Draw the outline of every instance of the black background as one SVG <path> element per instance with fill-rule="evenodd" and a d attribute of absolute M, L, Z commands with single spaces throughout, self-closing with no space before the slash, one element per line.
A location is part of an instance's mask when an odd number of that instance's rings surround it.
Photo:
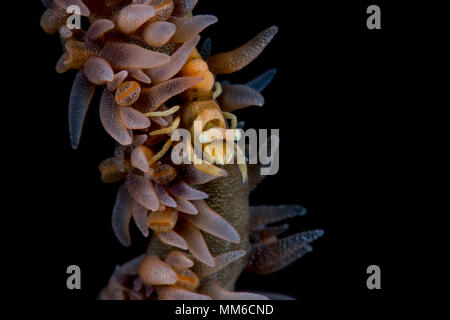
<path fill-rule="evenodd" d="M 421 36 L 421 29 L 404 22 L 409 13 L 407 7 L 381 1 L 319 1 L 315 2 L 279 1 L 199 1 L 195 14 L 215 14 L 220 21 L 202 33 L 202 39 L 213 38 L 213 54 L 232 49 L 242 44 L 266 27 L 277 25 L 280 29 L 275 39 L 254 63 L 232 76 L 219 78 L 242 84 L 270 68 L 278 68 L 278 73 L 272 84 L 263 92 L 267 102 L 263 108 L 249 108 L 236 114 L 251 128 L 279 128 L 281 139 L 280 171 L 277 175 L 266 178 L 250 198 L 250 204 L 269 204 L 296 203 L 307 207 L 309 215 L 291 221 L 295 231 L 323 228 L 326 235 L 313 244 L 314 251 L 283 270 L 270 275 L 258 276 L 244 273 L 238 283 L 238 289 L 278 292 L 296 297 L 299 305 L 345 305 L 381 308 L 397 294 L 402 280 L 397 271 L 403 268 L 403 256 L 408 244 L 401 240 L 407 219 L 414 219 L 405 212 L 404 185 L 408 184 L 410 165 L 404 156 L 411 134 L 408 105 L 404 104 L 404 94 L 414 95 L 414 90 L 405 86 L 411 74 L 412 59 L 408 52 L 412 36 Z M 37 0 L 30 5 L 27 34 L 28 43 L 33 43 L 33 80 L 22 94 L 31 101 L 24 110 L 30 121 L 17 138 L 28 142 L 21 171 L 25 173 L 31 197 L 16 204 L 27 213 L 25 225 L 32 228 L 31 238 L 27 241 L 26 254 L 32 255 L 39 282 L 33 286 L 37 297 L 68 302 L 94 301 L 116 266 L 145 251 L 147 241 L 132 227 L 133 246 L 125 249 L 115 240 L 109 221 L 118 185 L 103 185 L 99 179 L 98 164 L 113 153 L 114 143 L 101 126 L 98 115 L 98 93 L 89 111 L 79 150 L 70 149 L 67 120 L 67 105 L 74 71 L 59 76 L 53 68 L 62 52 L 58 36 L 47 35 L 39 28 L 39 18 L 44 9 Z M 72 264 L 80 265 L 82 272 L 82 290 L 69 291 L 66 287 L 66 267 Z M 366 7 L 371 4 L 379 4 L 382 11 L 382 30 L 366 29 Z M 382 290 L 368 290 L 366 286 L 366 268 L 372 264 L 380 265 L 382 272 Z"/>

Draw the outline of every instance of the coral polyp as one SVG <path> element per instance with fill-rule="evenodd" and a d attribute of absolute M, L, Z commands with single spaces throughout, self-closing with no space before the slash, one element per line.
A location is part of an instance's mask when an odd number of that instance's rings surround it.
<path fill-rule="evenodd" d="M 212 55 L 209 38 L 198 51 L 201 31 L 219 20 L 214 16 L 191 14 L 198 1 L 192 0 L 49 0 L 42 2 L 47 8 L 41 19 L 41 26 L 47 33 L 60 35 L 64 51 L 55 70 L 60 74 L 72 69 L 78 70 L 69 98 L 69 125 L 71 145 L 75 150 L 80 142 L 84 121 L 96 90 L 102 90 L 98 114 L 105 130 L 117 143 L 115 150 L 99 166 L 103 183 L 119 183 L 112 215 L 112 230 L 122 245 L 131 246 L 130 223 L 133 219 L 142 236 L 149 238 L 148 251 L 117 268 L 100 295 L 101 299 L 136 300 L 163 299 L 268 299 L 264 295 L 247 292 L 234 292 L 235 282 L 244 270 L 261 274 L 277 271 L 312 250 L 310 243 L 322 235 L 321 229 L 280 237 L 288 228 L 288 224 L 274 225 L 288 218 L 302 215 L 306 212 L 302 206 L 292 205 L 250 207 L 248 199 L 249 193 L 263 177 L 258 164 L 234 163 L 234 158 L 248 152 L 236 142 L 241 138 L 233 111 L 252 106 L 263 106 L 264 98 L 260 93 L 274 77 L 276 71 L 270 70 L 247 84 L 219 84 L 215 76 L 239 71 L 258 57 L 277 33 L 278 27 L 269 27 L 235 50 Z M 190 133 L 189 150 L 184 156 L 189 162 L 175 163 L 170 154 L 181 143 L 171 136 L 178 129 L 185 129 Z M 80 15 L 89 21 L 88 30 L 67 27 L 67 22 L 72 14 L 67 9 L 73 5 L 78 7 Z M 197 156 L 193 148 L 198 142 L 206 159 Z M 223 137 L 230 129 L 232 134 L 228 144 Z M 217 147 L 225 145 L 222 154 Z"/>

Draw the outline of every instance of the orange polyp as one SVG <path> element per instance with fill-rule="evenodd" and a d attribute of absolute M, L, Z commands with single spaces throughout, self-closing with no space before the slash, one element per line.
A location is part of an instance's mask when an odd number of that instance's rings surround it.
<path fill-rule="evenodd" d="M 136 102 L 139 97 L 141 89 L 141 86 L 135 81 L 125 81 L 120 84 L 115 94 L 115 99 L 117 103 L 118 104 L 122 106 L 127 106 L 131 105 L 135 102 Z"/>
<path fill-rule="evenodd" d="M 166 185 L 173 181 L 177 176 L 177 173 L 175 169 L 171 166 L 167 164 L 163 164 L 155 169 L 153 174 L 152 176 L 152 180 L 161 185 Z"/>
<path fill-rule="evenodd" d="M 195 58 L 188 61 L 180 71 L 180 75 L 185 76 L 202 77 L 203 79 L 201 82 L 191 87 L 190 89 L 197 89 L 205 91 L 210 91 L 214 84 L 214 75 L 209 71 L 207 63 L 203 59 L 199 58 Z"/>
<path fill-rule="evenodd" d="M 174 286 L 183 289 L 191 291 L 193 291 L 197 289 L 199 285 L 199 279 L 195 273 L 188 269 L 182 268 L 176 268 L 175 271 L 177 274 L 177 281 Z"/>
<path fill-rule="evenodd" d="M 208 66 L 206 62 L 200 58 L 195 58 L 197 59 L 193 59 L 186 63 L 184 67 L 180 70 L 180 74 L 185 75 L 189 75 L 194 73 L 199 72 L 209 71 Z"/>
<path fill-rule="evenodd" d="M 99 169 L 101 173 L 101 178 L 102 182 L 107 183 L 114 183 L 123 179 L 124 177 L 124 173 L 120 171 L 115 162 L 114 158 L 108 158 L 101 162 L 99 166 Z"/>
<path fill-rule="evenodd" d="M 195 85 L 190 88 L 193 89 L 197 89 L 201 91 L 203 91 L 210 92 L 212 88 L 214 85 L 214 80 L 215 82 L 214 76 L 211 72 L 207 71 L 208 72 L 201 72 L 196 76 L 200 76 L 204 79 L 202 81 Z"/>
<path fill-rule="evenodd" d="M 151 212 L 147 220 L 148 227 L 154 231 L 159 232 L 167 232 L 173 230 L 176 224 L 178 217 L 177 211 L 170 208 L 162 211 Z"/>
<path fill-rule="evenodd" d="M 192 76 L 198 76 L 204 78 L 201 82 L 193 86 L 183 93 L 183 98 L 188 101 L 203 100 L 207 100 L 212 99 L 213 94 L 212 89 L 214 85 L 214 75 L 210 72 L 207 63 L 203 59 L 197 49 L 194 49 L 191 53 L 182 69 L 180 71 L 179 75 Z"/>
<path fill-rule="evenodd" d="M 81 69 L 89 58 L 94 55 L 94 53 L 86 49 L 84 43 L 73 39 L 68 39 L 65 44 L 66 54 L 64 60 L 64 64 L 67 68 L 74 69 Z"/>

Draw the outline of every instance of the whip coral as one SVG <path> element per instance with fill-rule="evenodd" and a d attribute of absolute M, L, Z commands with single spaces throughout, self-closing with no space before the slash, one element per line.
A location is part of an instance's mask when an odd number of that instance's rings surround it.
<path fill-rule="evenodd" d="M 71 69 L 77 70 L 69 101 L 69 128 L 72 148 L 78 148 L 85 116 L 97 88 L 102 90 L 99 112 L 102 126 L 117 143 L 114 154 L 99 165 L 102 182 L 120 184 L 112 214 L 112 228 L 118 240 L 125 246 L 131 246 L 130 223 L 132 219 L 143 236 L 150 239 L 147 252 L 117 268 L 100 295 L 100 299 L 268 299 L 263 295 L 247 292 L 234 292 L 234 283 L 243 270 L 263 274 L 279 270 L 311 250 L 310 243 L 322 235 L 321 229 L 282 237 L 278 236 L 289 228 L 287 224 L 272 225 L 288 218 L 303 215 L 306 209 L 296 205 L 250 207 L 247 196 L 261 179 L 258 165 L 233 164 L 227 152 L 223 154 L 215 152 L 215 146 L 223 143 L 218 134 L 237 127 L 237 118 L 230 112 L 250 106 L 263 106 L 264 99 L 260 92 L 269 84 L 276 72 L 272 69 L 245 85 L 218 83 L 215 76 L 239 71 L 253 61 L 266 47 L 278 31 L 276 26 L 268 28 L 237 49 L 211 56 L 210 40 L 204 41 L 201 51 L 197 50 L 202 30 L 218 21 L 216 17 L 209 15 L 191 15 L 197 0 L 55 0 L 42 2 L 47 8 L 41 19 L 41 26 L 49 34 L 59 33 L 63 42 L 64 53 L 55 68 L 59 74 Z M 169 154 L 178 143 L 170 135 L 178 128 L 188 129 L 192 136 L 192 144 L 199 140 L 208 159 L 188 164 L 174 164 Z M 72 5 L 79 6 L 81 15 L 90 22 L 88 30 L 67 28 L 66 22 L 70 14 L 65 10 Z M 194 122 L 201 122 L 201 133 L 195 133 Z M 237 153 L 246 153 L 234 144 Z M 195 161 L 195 152 L 186 156 Z M 237 132 L 231 139 L 240 140 Z"/>

